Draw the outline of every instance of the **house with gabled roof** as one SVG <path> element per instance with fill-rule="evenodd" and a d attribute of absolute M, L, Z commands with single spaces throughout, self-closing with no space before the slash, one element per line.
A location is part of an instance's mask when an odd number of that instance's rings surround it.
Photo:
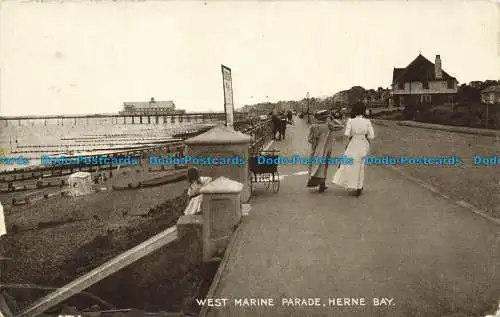
<path fill-rule="evenodd" d="M 482 103 L 489 104 L 500 104 L 500 85 L 491 85 L 481 91 L 481 99 Z"/>
<path fill-rule="evenodd" d="M 435 64 L 420 54 L 405 68 L 394 68 L 391 93 L 392 104 L 395 106 L 401 106 L 406 107 L 414 105 L 424 106 L 449 104 L 453 104 L 458 90 L 458 81 L 442 69 L 441 60 L 440 55 L 436 55 Z"/>

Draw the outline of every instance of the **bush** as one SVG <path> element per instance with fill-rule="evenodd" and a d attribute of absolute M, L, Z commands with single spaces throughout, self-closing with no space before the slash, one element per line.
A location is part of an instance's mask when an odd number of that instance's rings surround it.
<path fill-rule="evenodd" d="M 481 104 L 462 104 L 457 106 L 453 109 L 448 106 L 437 106 L 425 111 L 416 111 L 414 117 L 416 121 L 430 123 L 448 125 L 469 127 L 476 128 L 485 128 L 486 112 L 486 106 Z M 488 127 L 500 129 L 500 114 L 499 107 L 492 107 L 490 106 L 488 110 L 489 114 Z"/>
<path fill-rule="evenodd" d="M 432 113 L 431 120 L 435 122 L 432 123 L 443 124 L 450 124 L 453 115 L 453 111 L 450 107 L 442 106 L 438 106 L 433 108 L 429 111 Z"/>
<path fill-rule="evenodd" d="M 497 128 L 495 129 L 500 129 L 500 111 L 497 111 L 493 117 L 492 118 L 492 127 Z"/>
<path fill-rule="evenodd" d="M 457 126 L 469 126 L 470 122 L 470 118 L 469 113 L 462 113 L 456 112 L 452 114 L 451 119 L 451 124 Z"/>

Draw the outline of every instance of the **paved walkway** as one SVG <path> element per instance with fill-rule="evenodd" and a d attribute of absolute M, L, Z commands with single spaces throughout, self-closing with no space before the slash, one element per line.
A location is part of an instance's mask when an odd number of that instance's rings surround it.
<path fill-rule="evenodd" d="M 280 173 L 284 175 L 279 193 L 259 193 L 251 200 L 252 210 L 238 230 L 238 236 L 213 298 L 229 298 L 225 307 L 211 307 L 207 316 L 398 316 L 484 316 L 484 311 L 495 307 L 500 297 L 500 237 L 497 225 L 404 178 L 392 170 L 384 167 L 369 167 L 366 172 L 365 192 L 360 198 L 349 196 L 344 190 L 335 188 L 329 181 L 329 189 L 321 194 L 305 187 L 307 176 L 300 172 L 308 170 L 303 166 L 280 166 Z M 289 128 L 286 140 L 272 145 L 285 155 L 308 154 L 308 147 L 306 143 L 307 125 L 298 118 L 296 125 Z M 321 298 L 320 306 L 282 306 L 282 298 Z M 235 305 L 234 299 L 261 299 L 272 298 L 275 306 L 243 307 Z M 365 298 L 365 306 L 335 306 L 328 300 L 335 298 Z M 380 305 L 373 305 L 373 298 L 388 298 Z M 329 180 L 333 175 L 335 167 L 329 171 Z M 339 144 L 335 149 L 340 153 L 343 146 Z"/>

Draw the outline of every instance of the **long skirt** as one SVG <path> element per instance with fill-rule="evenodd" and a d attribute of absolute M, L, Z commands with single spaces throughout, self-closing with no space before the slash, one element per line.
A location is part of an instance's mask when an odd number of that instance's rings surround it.
<path fill-rule="evenodd" d="M 330 158 L 331 154 L 332 153 L 328 153 L 325 157 L 325 162 L 324 164 L 312 165 L 312 163 L 309 167 L 309 180 L 307 186 L 308 187 L 314 187 L 322 185 L 324 186 L 328 171 L 328 159 Z M 312 156 L 314 157 L 314 152 Z"/>
<path fill-rule="evenodd" d="M 348 189 L 359 189 L 363 188 L 364 178 L 364 168 L 365 166 L 364 159 L 368 154 L 370 149 L 370 145 L 365 136 L 355 135 L 350 141 L 344 155 L 349 159 L 353 160 L 352 164 L 348 165 L 341 165 L 333 177 L 332 183 Z"/>

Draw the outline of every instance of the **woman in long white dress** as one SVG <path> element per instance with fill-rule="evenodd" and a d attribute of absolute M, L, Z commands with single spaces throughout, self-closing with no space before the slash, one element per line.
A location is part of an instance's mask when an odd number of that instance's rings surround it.
<path fill-rule="evenodd" d="M 188 188 L 188 193 L 189 201 L 184 213 L 186 215 L 197 214 L 201 212 L 201 208 L 202 196 L 200 192 L 200 189 L 207 184 L 212 180 L 210 177 L 200 177 L 198 169 L 194 168 L 190 168 L 187 172 L 187 177 L 190 184 Z"/>
<path fill-rule="evenodd" d="M 359 103 L 352 106 L 352 118 L 347 121 L 344 135 L 350 139 L 344 155 L 348 158 L 353 160 L 351 165 L 341 165 L 335 174 L 332 183 L 336 184 L 349 190 L 355 190 L 356 196 L 360 196 L 363 190 L 364 178 L 364 168 L 365 166 L 364 159 L 370 151 L 370 141 L 374 139 L 375 135 L 371 121 L 363 117 L 366 108 L 363 104 Z"/>

